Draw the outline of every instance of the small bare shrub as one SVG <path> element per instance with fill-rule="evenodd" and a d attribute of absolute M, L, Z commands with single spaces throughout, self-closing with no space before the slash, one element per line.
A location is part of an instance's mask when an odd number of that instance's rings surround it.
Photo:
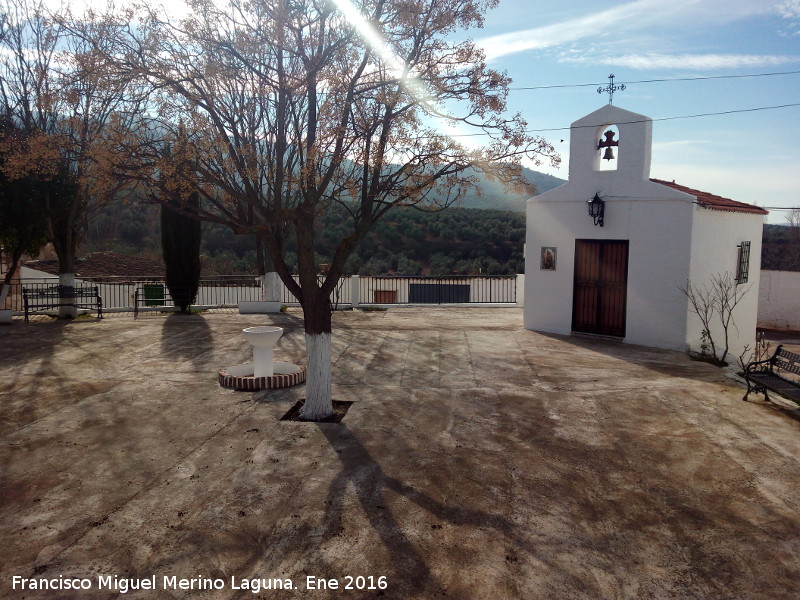
<path fill-rule="evenodd" d="M 685 288 L 679 288 L 688 297 L 690 310 L 698 316 L 703 327 L 700 357 L 709 359 L 715 364 L 725 367 L 730 348 L 729 335 L 731 328 L 737 328 L 733 319 L 734 309 L 748 292 L 751 286 L 741 287 L 730 272 L 714 274 L 709 283 L 703 284 L 702 288 L 695 286 L 689 279 Z M 713 338 L 711 325 L 715 319 L 715 315 L 722 327 L 723 339 L 719 342 Z"/>

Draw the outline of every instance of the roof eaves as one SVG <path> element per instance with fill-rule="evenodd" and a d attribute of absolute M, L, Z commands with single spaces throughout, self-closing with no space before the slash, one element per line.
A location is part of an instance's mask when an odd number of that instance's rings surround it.
<path fill-rule="evenodd" d="M 685 186 L 673 182 L 651 178 L 651 181 L 694 196 L 698 205 L 703 208 L 724 212 L 734 212 L 746 214 L 752 214 L 767 215 L 768 211 L 758 206 L 737 201 Z"/>

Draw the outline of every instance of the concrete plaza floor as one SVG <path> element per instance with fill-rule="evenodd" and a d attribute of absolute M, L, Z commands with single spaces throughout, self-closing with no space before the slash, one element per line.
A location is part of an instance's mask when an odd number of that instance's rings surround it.
<path fill-rule="evenodd" d="M 764 402 L 760 395 L 742 403 L 743 388 L 715 368 L 676 352 L 524 331 L 521 309 L 401 308 L 382 312 L 344 312 L 334 315 L 334 399 L 355 402 L 341 424 L 313 424 L 278 420 L 304 393 L 304 387 L 253 394 L 218 388 L 217 370 L 248 361 L 250 352 L 239 331 L 245 326 L 274 323 L 287 330 L 276 350 L 276 360 L 304 361 L 301 313 L 271 316 L 231 314 L 115 316 L 102 320 L 17 322 L 0 333 L 0 598 L 226 598 L 685 599 L 800 599 L 800 422 L 793 413 Z M 37 591 L 13 589 L 14 576 L 62 585 L 66 578 L 88 578 L 90 590 Z M 250 591 L 242 581 L 275 578 L 295 589 Z M 119 592 L 122 578 L 155 582 L 155 590 Z M 338 580 L 338 590 L 307 590 L 307 576 Z M 220 579 L 222 589 L 179 589 L 169 577 L 186 578 L 195 588 Z"/>

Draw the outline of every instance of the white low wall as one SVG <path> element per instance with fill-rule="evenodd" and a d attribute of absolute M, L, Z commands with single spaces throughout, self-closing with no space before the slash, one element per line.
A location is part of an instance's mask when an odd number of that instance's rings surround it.
<path fill-rule="evenodd" d="M 759 290 L 758 319 L 758 325 L 765 328 L 780 329 L 800 330 L 800 272 L 782 271 L 761 271 L 761 276 Z"/>
<path fill-rule="evenodd" d="M 437 285 L 452 286 L 468 286 L 469 290 L 468 299 L 463 303 L 488 304 L 497 304 L 514 303 L 518 287 L 517 276 L 493 277 L 466 276 L 462 277 L 455 275 L 438 280 L 421 277 L 357 276 L 342 279 L 341 294 L 333 299 L 340 304 L 351 304 L 355 306 L 362 304 L 407 304 L 411 302 L 412 290 L 411 286 L 416 284 L 427 285 Z M 442 291 L 443 303 L 459 301 L 452 299 L 458 297 L 451 292 Z M 435 293 L 431 292 L 435 298 Z"/>
<path fill-rule="evenodd" d="M 522 296 L 519 291 L 525 277 L 521 276 L 495 277 L 455 276 L 441 280 L 407 277 L 342 277 L 331 299 L 335 306 L 342 307 L 380 303 L 393 304 L 405 304 L 409 302 L 411 285 L 417 283 L 422 284 L 443 283 L 469 286 L 469 300 L 461 305 L 506 305 L 515 303 L 521 307 Z M 197 308 L 212 307 L 235 307 L 244 302 L 254 302 L 262 300 L 262 290 L 256 278 L 252 278 L 253 285 L 235 285 L 222 282 L 211 285 L 202 281 L 193 306 Z M 133 309 L 135 290 L 141 293 L 145 282 L 127 282 L 122 280 L 112 283 L 94 283 L 76 279 L 77 285 L 97 285 L 105 312 L 128 311 Z M 21 313 L 23 304 L 20 285 L 29 287 L 53 285 L 58 284 L 58 278 L 43 272 L 27 269 L 21 282 L 11 289 L 16 296 L 9 299 L 10 307 Z M 297 305 L 297 300 L 280 281 L 278 285 L 279 304 Z M 139 310 L 162 310 L 161 306 L 150 306 L 140 297 Z M 165 285 L 154 280 L 147 285 Z"/>

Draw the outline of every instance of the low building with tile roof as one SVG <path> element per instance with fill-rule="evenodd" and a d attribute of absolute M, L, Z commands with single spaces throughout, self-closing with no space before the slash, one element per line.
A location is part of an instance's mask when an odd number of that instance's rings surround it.
<path fill-rule="evenodd" d="M 163 262 L 141 257 L 110 252 L 92 252 L 76 260 L 75 277 L 82 280 L 98 282 L 111 279 L 120 280 L 131 279 L 164 278 L 165 270 Z M 26 262 L 23 268 L 22 277 L 30 278 L 58 276 L 58 260 L 35 260 Z"/>

